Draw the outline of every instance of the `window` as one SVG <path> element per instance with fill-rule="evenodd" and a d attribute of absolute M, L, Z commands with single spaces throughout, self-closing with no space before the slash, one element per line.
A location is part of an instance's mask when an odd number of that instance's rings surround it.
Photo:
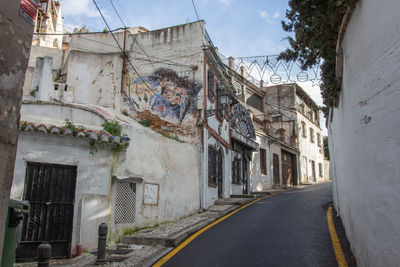
<path fill-rule="evenodd" d="M 129 183 L 122 181 L 117 181 L 115 184 L 115 206 L 114 223 L 118 224 L 123 223 L 135 223 L 136 193 L 136 183 Z"/>
<path fill-rule="evenodd" d="M 278 116 L 276 116 L 272 117 L 272 122 L 282 122 L 282 115 Z"/>
<path fill-rule="evenodd" d="M 302 128 L 302 135 L 305 139 L 307 136 L 307 134 L 306 125 L 304 121 L 301 122 Z"/>
<path fill-rule="evenodd" d="M 318 164 L 319 168 L 319 176 L 322 177 L 323 177 L 323 170 L 322 163 L 320 163 Z"/>
<path fill-rule="evenodd" d="M 318 147 L 321 147 L 321 137 L 319 133 L 317 133 L 317 143 Z"/>
<path fill-rule="evenodd" d="M 216 185 L 217 172 L 217 168 L 216 164 L 217 160 L 217 152 L 214 148 L 210 146 L 208 149 L 208 183 L 212 185 Z"/>
<path fill-rule="evenodd" d="M 312 128 L 310 128 L 310 140 L 313 144 L 315 142 L 314 137 L 314 129 Z"/>
<path fill-rule="evenodd" d="M 260 149 L 260 164 L 261 174 L 262 174 L 266 175 L 267 173 L 266 155 L 266 150 L 261 148 Z"/>
<path fill-rule="evenodd" d="M 210 101 L 214 103 L 215 99 L 215 87 L 214 74 L 210 67 L 209 69 L 208 67 L 207 76 L 207 80 L 208 96 L 210 100 Z"/>
<path fill-rule="evenodd" d="M 232 183 L 236 184 L 240 184 L 241 176 L 240 166 L 241 160 L 238 158 L 234 158 L 233 162 L 232 163 Z"/>

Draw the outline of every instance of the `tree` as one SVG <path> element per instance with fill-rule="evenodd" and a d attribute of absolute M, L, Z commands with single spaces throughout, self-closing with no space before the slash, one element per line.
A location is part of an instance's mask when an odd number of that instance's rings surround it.
<path fill-rule="evenodd" d="M 279 58 L 287 61 L 294 60 L 299 60 L 304 70 L 308 69 L 317 63 L 322 59 L 321 70 L 321 92 L 324 105 L 328 107 L 336 106 L 337 97 L 340 90 L 341 83 L 337 81 L 335 73 L 336 63 L 336 48 L 341 22 L 347 10 L 355 5 L 357 0 L 289 0 L 289 9 L 285 11 L 288 22 L 282 21 L 282 27 L 287 32 L 294 33 L 294 37 L 287 37 L 290 47 L 279 55 Z M 324 114 L 326 118 L 326 108 Z"/>
<path fill-rule="evenodd" d="M 324 149 L 325 159 L 330 160 L 329 150 L 328 141 L 328 136 L 323 136 L 323 145 Z"/>

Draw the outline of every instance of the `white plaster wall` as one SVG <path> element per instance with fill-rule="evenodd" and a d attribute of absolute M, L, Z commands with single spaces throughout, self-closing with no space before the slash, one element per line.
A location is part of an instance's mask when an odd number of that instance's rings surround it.
<path fill-rule="evenodd" d="M 298 137 L 299 142 L 300 158 L 300 171 L 299 176 L 301 182 L 313 182 L 312 171 L 312 167 L 311 160 L 315 161 L 315 169 L 316 181 L 320 182 L 324 180 L 324 175 L 320 178 L 318 168 L 320 163 L 324 166 L 323 142 L 322 137 L 322 129 L 310 121 L 300 112 L 296 112 L 297 114 L 297 122 L 299 126 Z M 310 128 L 314 129 L 314 144 L 310 140 Z M 302 126 L 302 122 L 304 122 L 306 126 L 306 137 L 303 137 Z M 321 146 L 318 146 L 317 133 L 321 134 L 320 135 Z M 304 161 L 304 157 L 308 158 L 307 159 L 307 166 L 305 166 Z"/>
<path fill-rule="evenodd" d="M 19 135 L 17 157 L 11 194 L 11 198 L 18 199 L 23 199 L 25 180 L 25 175 L 27 162 L 36 162 L 57 164 L 77 166 L 77 177 L 73 221 L 73 227 L 71 248 L 73 255 L 80 239 L 84 249 L 91 249 L 97 247 L 97 231 L 99 223 L 104 222 L 108 222 L 108 218 L 110 214 L 109 205 L 109 191 L 111 180 L 111 166 L 113 165 L 114 159 L 109 150 L 104 150 L 99 148 L 97 152 L 92 155 L 90 153 L 89 141 L 69 136 L 60 137 L 55 135 L 47 135 L 42 133 L 20 132 Z M 101 196 L 90 195 L 90 201 L 84 202 L 82 217 L 80 213 L 80 207 L 82 199 L 88 186 L 86 182 L 93 178 L 93 169 L 105 169 L 106 171 L 100 172 L 96 172 L 96 179 L 105 181 L 104 186 L 100 190 L 106 193 Z M 80 232 L 83 234 L 80 238 Z"/>
<path fill-rule="evenodd" d="M 399 166 L 400 158 L 400 41 L 400 6 L 398 0 L 384 0 L 380 1 L 364 0 L 358 2 L 347 28 L 342 45 L 344 54 L 343 84 L 338 107 L 334 109 L 332 121 L 329 126 L 331 166 L 335 186 L 334 199 L 359 266 L 398 266 L 400 262 L 400 208 L 400 170 Z"/>
<path fill-rule="evenodd" d="M 64 51 L 60 49 L 55 48 L 43 47 L 32 45 L 31 48 L 30 56 L 27 70 L 25 74 L 25 80 L 24 84 L 23 91 L 24 96 L 28 95 L 32 89 L 33 76 L 36 63 L 36 59 L 39 57 L 45 57 L 45 56 L 53 58 L 52 67 L 52 79 L 56 77 L 58 70 L 61 70 L 63 61 Z"/>
<path fill-rule="evenodd" d="M 176 141 L 162 136 L 144 127 L 137 123 L 130 125 L 123 125 L 122 132 L 128 135 L 131 139 L 130 144 L 125 155 L 119 157 L 119 164 L 117 174 L 123 176 L 131 176 L 142 177 L 145 183 L 153 183 L 159 185 L 159 197 L 158 206 L 143 205 L 143 185 L 137 186 L 137 210 L 136 223 L 130 226 L 143 227 L 167 221 L 171 221 L 196 212 L 200 207 L 199 174 L 200 176 L 200 146 L 196 144 L 182 143 Z M 118 232 L 122 232 L 125 225 L 114 225 Z"/>
<path fill-rule="evenodd" d="M 69 90 L 73 90 L 73 102 L 85 104 L 94 104 L 119 110 L 120 102 L 120 96 L 122 65 L 122 60 L 119 54 L 98 54 L 74 51 L 69 54 L 67 64 L 67 82 Z"/>
<path fill-rule="evenodd" d="M 271 157 L 268 141 L 267 137 L 265 135 L 257 134 L 256 137 L 256 142 L 260 144 L 260 148 L 266 149 L 266 168 L 267 174 L 261 174 L 260 159 L 260 153 L 259 151 L 252 153 L 252 161 L 250 162 L 251 170 L 250 183 L 251 181 L 251 191 L 254 192 L 265 191 L 263 190 L 272 189 L 273 183 L 270 165 Z"/>
<path fill-rule="evenodd" d="M 90 127 L 98 128 L 102 126 L 105 121 L 102 117 L 88 110 L 77 108 L 67 105 L 60 105 L 49 103 L 26 103 L 21 106 L 21 120 L 25 121 L 40 122 L 45 121 L 50 124 L 63 125 L 66 118 L 73 122 L 77 125 L 86 125 Z"/>

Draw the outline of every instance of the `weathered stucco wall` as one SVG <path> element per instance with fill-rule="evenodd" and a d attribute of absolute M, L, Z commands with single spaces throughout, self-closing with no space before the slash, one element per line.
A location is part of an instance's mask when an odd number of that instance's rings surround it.
<path fill-rule="evenodd" d="M 110 202 L 111 170 L 115 159 L 108 149 L 101 149 L 100 146 L 94 154 L 90 153 L 91 149 L 88 140 L 83 140 L 75 137 L 67 136 L 62 137 L 55 135 L 48 135 L 41 133 L 20 132 L 19 136 L 17 156 L 13 183 L 11 197 L 15 199 L 23 199 L 24 195 L 25 177 L 27 162 L 45 163 L 77 166 L 77 175 L 73 219 L 73 227 L 71 249 L 74 254 L 77 244 L 81 244 L 85 250 L 97 247 L 97 233 L 98 225 L 102 222 L 108 222 L 110 213 Z"/>
<path fill-rule="evenodd" d="M 201 45 L 203 44 L 203 31 L 200 24 L 205 24 L 201 21 L 143 33 L 128 35 L 126 46 L 129 52 L 129 59 L 135 70 L 127 63 L 123 92 L 124 102 L 123 108 L 139 119 L 153 119 L 149 117 L 143 118 L 142 113 L 147 111 L 163 120 L 157 122 L 159 128 L 171 128 L 168 124 L 161 121 L 169 122 L 179 127 L 173 131 L 181 135 L 198 137 L 199 133 L 194 126 L 198 117 L 197 106 L 198 97 L 203 85 L 203 53 Z M 142 76 L 140 78 L 136 71 Z"/>
<path fill-rule="evenodd" d="M 19 15 L 19 10 L 21 1 L 0 1 L 0 30 L 1 34 L 0 43 L 0 125 L 1 130 L 0 135 L 0 173 L 0 261 L 2 255 L 3 247 L 4 229 L 8 207 L 8 202 L 12 181 L 17 144 L 17 126 L 19 119 L 19 115 L 24 79 L 29 57 L 33 29 L 33 25 Z"/>
<path fill-rule="evenodd" d="M 270 153 L 270 147 L 268 143 L 268 140 L 266 136 L 261 134 L 256 134 L 256 142 L 260 144 L 260 148 L 265 149 L 266 151 L 266 162 L 265 160 L 266 168 L 266 174 L 261 174 L 260 157 L 260 151 L 252 153 L 252 160 L 250 164 L 251 168 L 251 179 L 250 177 L 251 185 L 251 192 L 263 191 L 272 188 L 273 184 L 271 169 L 272 160 L 272 156 Z"/>
<path fill-rule="evenodd" d="M 119 54 L 113 53 L 105 54 L 87 53 L 85 52 L 71 51 L 68 57 L 67 64 L 68 75 L 67 73 L 67 82 L 69 89 L 73 91 L 73 102 L 85 104 L 94 104 L 119 110 L 122 66 L 122 60 Z"/>
<path fill-rule="evenodd" d="M 130 126 L 124 125 L 122 131 L 132 139 L 125 155 L 120 155 L 117 174 L 121 176 L 130 176 L 143 178 L 143 184 L 138 184 L 136 188 L 137 214 L 135 224 L 128 225 L 124 224 L 116 225 L 116 232 L 111 235 L 116 238 L 127 228 L 148 226 L 167 221 L 171 221 L 193 213 L 199 209 L 200 205 L 199 177 L 200 173 L 200 148 L 197 144 L 183 143 L 165 137 L 138 124 L 135 126 Z M 148 205 L 144 203 L 144 183 L 149 183 L 158 185 L 158 205 Z"/>
<path fill-rule="evenodd" d="M 347 28 L 342 44 L 343 48 L 343 84 L 338 107 L 333 110 L 333 117 L 329 126 L 331 167 L 334 180 L 334 199 L 359 266 L 399 266 L 400 256 L 398 249 L 400 245 L 400 179 L 400 134 L 400 71 L 400 6 L 398 0 L 386 0 L 380 1 L 364 0 L 358 2 Z"/>
<path fill-rule="evenodd" d="M 324 164 L 323 144 L 322 135 L 322 129 L 316 125 L 312 122 L 300 112 L 297 111 L 297 125 L 299 126 L 298 135 L 299 146 L 300 154 L 300 171 L 299 175 L 300 181 L 304 183 L 321 182 L 325 179 Z M 315 161 L 315 181 L 312 175 L 312 165 L 311 161 Z M 313 129 L 314 141 L 315 142 L 311 142 L 310 129 Z M 322 176 L 320 176 L 319 169 L 320 163 L 322 167 Z M 320 142 L 320 146 L 318 146 L 317 134 L 319 134 Z M 303 136 L 303 126 L 307 135 Z"/>

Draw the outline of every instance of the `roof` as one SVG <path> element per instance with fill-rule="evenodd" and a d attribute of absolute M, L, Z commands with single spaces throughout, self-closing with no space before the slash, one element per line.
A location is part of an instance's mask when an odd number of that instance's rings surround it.
<path fill-rule="evenodd" d="M 34 132 L 41 133 L 49 135 L 68 136 L 72 136 L 77 138 L 81 138 L 89 140 L 93 140 L 97 142 L 100 142 L 112 145 L 113 144 L 119 144 L 123 145 L 128 146 L 131 138 L 124 136 L 115 136 L 105 131 L 101 131 L 84 128 L 73 130 L 67 127 L 63 126 L 51 125 L 42 123 L 38 123 L 23 121 L 19 121 L 19 130 L 23 132 Z"/>

